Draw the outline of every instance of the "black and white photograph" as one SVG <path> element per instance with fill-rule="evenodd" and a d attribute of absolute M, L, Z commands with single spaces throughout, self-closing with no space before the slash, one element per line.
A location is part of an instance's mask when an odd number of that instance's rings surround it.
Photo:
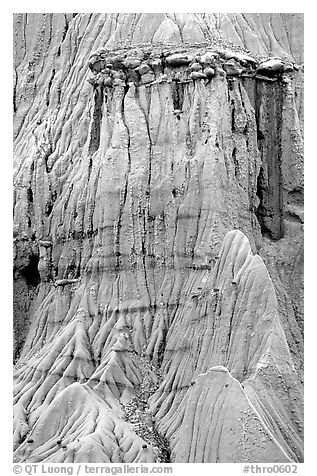
<path fill-rule="evenodd" d="M 177 463 L 240 463 L 240 475 L 257 472 L 299 473 L 304 459 L 304 214 L 304 13 L 18 13 L 12 14 L 13 46 L 13 335 L 13 472 L 17 474 L 89 474 L 120 474 L 150 472 L 176 475 Z M 213 469 L 201 474 L 219 474 Z"/>

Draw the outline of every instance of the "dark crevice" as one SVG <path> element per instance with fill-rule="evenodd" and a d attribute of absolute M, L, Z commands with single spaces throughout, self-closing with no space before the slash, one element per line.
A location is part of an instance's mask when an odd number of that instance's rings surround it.
<path fill-rule="evenodd" d="M 174 110 L 182 110 L 184 97 L 183 85 L 182 84 L 178 82 L 173 80 L 172 83 L 172 97 Z"/>
<path fill-rule="evenodd" d="M 160 58 L 162 67 L 162 71 L 163 75 L 165 73 L 166 65 L 166 55 L 165 57 L 164 53 L 161 53 Z"/>
<path fill-rule="evenodd" d="M 231 100 L 231 128 L 232 132 L 235 132 L 235 104 L 234 100 Z"/>
<path fill-rule="evenodd" d="M 62 38 L 61 43 L 63 43 L 63 41 L 64 41 L 69 27 L 69 23 L 67 18 L 67 14 L 64 14 L 65 24 L 65 25 Z"/>
<path fill-rule="evenodd" d="M 35 287 L 40 283 L 40 275 L 38 269 L 39 257 L 36 255 L 32 254 L 29 261 L 28 265 L 21 270 L 21 274 L 27 282 L 28 286 Z"/>
<path fill-rule="evenodd" d="M 53 69 L 51 75 L 48 86 L 46 94 L 46 105 L 48 108 L 50 101 L 50 92 L 52 84 L 55 74 L 55 69 Z"/>
<path fill-rule="evenodd" d="M 160 344 L 158 350 L 157 364 L 158 368 L 161 368 L 163 362 L 166 345 L 166 342 L 167 330 L 165 327 L 162 332 L 162 339 Z"/>
<path fill-rule="evenodd" d="M 283 94 L 281 86 L 277 83 L 267 84 L 255 81 L 255 102 L 254 106 L 257 126 L 257 140 L 262 162 L 257 181 L 257 195 L 259 199 L 259 204 L 255 212 L 257 218 L 261 228 L 262 235 L 275 241 L 284 237 L 283 204 L 283 179 L 281 167 L 281 141 Z"/>
<path fill-rule="evenodd" d="M 16 88 L 17 90 L 18 76 L 16 68 L 15 71 L 15 82 L 13 88 L 13 111 L 15 114 L 17 110 L 16 99 Z"/>
<path fill-rule="evenodd" d="M 230 91 L 232 92 L 234 89 L 234 83 L 233 81 L 229 79 L 227 83 L 228 89 L 228 95 L 230 99 Z"/>
<path fill-rule="evenodd" d="M 48 160 L 51 155 L 52 155 L 53 151 L 51 144 L 46 151 L 43 157 L 46 172 L 48 175 L 51 171 L 53 166 L 53 164 L 49 165 Z"/>
<path fill-rule="evenodd" d="M 235 171 L 235 175 L 236 177 L 239 173 L 239 164 L 237 158 L 236 147 L 234 147 L 232 153 L 232 158 L 234 163 Z"/>
<path fill-rule="evenodd" d="M 260 140 L 264 140 L 265 138 L 265 137 L 261 130 L 259 129 L 258 124 L 257 122 L 257 141 L 259 142 Z"/>
<path fill-rule="evenodd" d="M 228 336 L 227 345 L 227 357 L 228 359 L 232 334 L 233 324 L 236 306 L 237 298 L 237 294 L 235 294 L 234 299 L 234 301 L 232 305 L 232 310 L 229 322 Z M 228 367 L 228 363 L 227 361 L 227 365 Z"/>
<path fill-rule="evenodd" d="M 100 135 L 102 116 L 102 112 L 104 97 L 104 88 L 100 85 L 94 89 L 94 102 L 93 119 L 91 128 L 89 148 L 89 154 L 91 155 L 95 153 L 98 149 L 100 145 Z"/>
<path fill-rule="evenodd" d="M 57 278 L 59 274 L 59 268 L 57 264 L 55 267 L 54 265 L 53 272 L 54 278 Z"/>
<path fill-rule="evenodd" d="M 45 212 L 44 212 L 46 217 L 48 217 L 50 216 L 54 206 L 54 202 L 55 202 L 57 198 L 57 193 L 55 189 L 51 194 L 51 196 L 49 200 L 47 202 L 45 206 Z"/>
<path fill-rule="evenodd" d="M 261 228 L 262 235 L 267 237 L 272 238 L 272 234 L 269 228 L 267 227 L 265 218 L 267 215 L 267 211 L 264 205 L 265 197 L 267 193 L 266 186 L 266 181 L 264 175 L 263 167 L 261 167 L 257 180 L 257 195 L 260 201 L 259 205 L 255 212 Z"/>
<path fill-rule="evenodd" d="M 28 188 L 27 191 L 27 197 L 28 203 L 33 203 L 33 192 L 31 188 Z"/>
<path fill-rule="evenodd" d="M 46 204 L 45 207 L 45 216 L 48 217 L 49 217 L 52 211 L 53 207 L 53 203 L 50 202 Z"/>
<path fill-rule="evenodd" d="M 238 83 L 238 87 L 241 100 L 242 106 L 245 112 L 246 112 L 246 108 L 245 103 L 243 97 L 242 85 L 240 81 Z"/>
<path fill-rule="evenodd" d="M 275 207 L 273 202 L 272 204 L 272 197 L 269 190 L 268 184 L 268 180 L 265 173 L 263 167 L 261 167 L 260 172 L 257 179 L 257 195 L 260 201 L 259 205 L 256 210 L 255 213 L 260 225 L 262 235 L 275 241 L 281 239 L 284 235 L 282 216 L 282 211 L 277 215 L 274 210 Z"/>
<path fill-rule="evenodd" d="M 60 83 L 57 87 L 57 104 L 59 105 L 61 104 L 61 100 L 62 90 Z M 56 142 L 57 142 L 59 138 L 61 133 L 60 133 L 58 137 L 56 138 Z"/>
<path fill-rule="evenodd" d="M 124 88 L 121 105 L 121 114 L 122 120 L 126 130 L 127 136 L 127 150 L 128 158 L 127 171 L 125 179 L 125 182 L 122 199 L 120 196 L 120 208 L 116 226 L 115 240 L 114 244 L 116 261 L 116 269 L 119 270 L 122 264 L 121 262 L 120 243 L 120 235 L 122 223 L 121 224 L 123 211 L 126 203 L 128 192 L 128 188 L 129 176 L 131 168 L 131 163 L 130 148 L 131 146 L 129 129 L 125 119 L 124 102 L 129 89 L 129 86 L 126 84 Z"/>
<path fill-rule="evenodd" d="M 51 45 L 51 44 L 53 37 L 53 15 L 52 13 L 48 15 L 49 21 L 49 40 L 46 47 L 45 54 L 46 55 Z"/>

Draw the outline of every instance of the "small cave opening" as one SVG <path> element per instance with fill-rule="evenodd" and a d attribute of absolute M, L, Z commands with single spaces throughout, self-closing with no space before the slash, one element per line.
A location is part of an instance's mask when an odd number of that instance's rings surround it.
<path fill-rule="evenodd" d="M 29 261 L 28 265 L 21 270 L 21 274 L 25 279 L 28 285 L 32 287 L 36 287 L 40 282 L 40 275 L 38 269 L 39 257 L 36 255 L 32 254 Z"/>

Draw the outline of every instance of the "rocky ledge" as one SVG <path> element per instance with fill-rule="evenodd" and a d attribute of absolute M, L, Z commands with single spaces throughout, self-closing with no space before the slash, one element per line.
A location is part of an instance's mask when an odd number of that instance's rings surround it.
<path fill-rule="evenodd" d="M 262 59 L 240 48 L 237 52 L 233 49 L 202 45 L 175 48 L 175 44 L 169 48 L 155 46 L 140 45 L 132 49 L 124 48 L 112 50 L 104 48 L 97 50 L 90 56 L 88 65 L 94 75 L 87 80 L 94 86 L 102 85 L 108 87 L 131 83 L 138 85 L 149 85 L 165 82 L 177 81 L 183 83 L 199 80 L 210 81 L 214 76 L 229 77 L 249 77 L 267 81 L 275 81 L 290 75 L 300 68 L 294 62 L 276 57 Z"/>

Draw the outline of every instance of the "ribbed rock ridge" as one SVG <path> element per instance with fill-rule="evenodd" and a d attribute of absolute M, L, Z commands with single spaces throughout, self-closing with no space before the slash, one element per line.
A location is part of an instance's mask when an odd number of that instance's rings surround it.
<path fill-rule="evenodd" d="M 14 103 L 15 118 L 14 167 L 14 323 L 15 327 L 14 456 L 16 462 L 282 462 L 303 461 L 302 354 L 303 326 L 302 289 L 303 197 L 303 68 L 300 54 L 291 38 L 292 15 L 275 16 L 267 35 L 277 38 L 275 26 L 281 23 L 290 36 L 271 42 L 271 50 L 264 49 L 263 17 L 239 16 L 144 14 L 17 14 L 14 27 L 16 43 Z M 239 24 L 251 25 L 258 40 L 252 52 L 247 34 L 238 41 L 225 18 L 239 31 Z"/>

